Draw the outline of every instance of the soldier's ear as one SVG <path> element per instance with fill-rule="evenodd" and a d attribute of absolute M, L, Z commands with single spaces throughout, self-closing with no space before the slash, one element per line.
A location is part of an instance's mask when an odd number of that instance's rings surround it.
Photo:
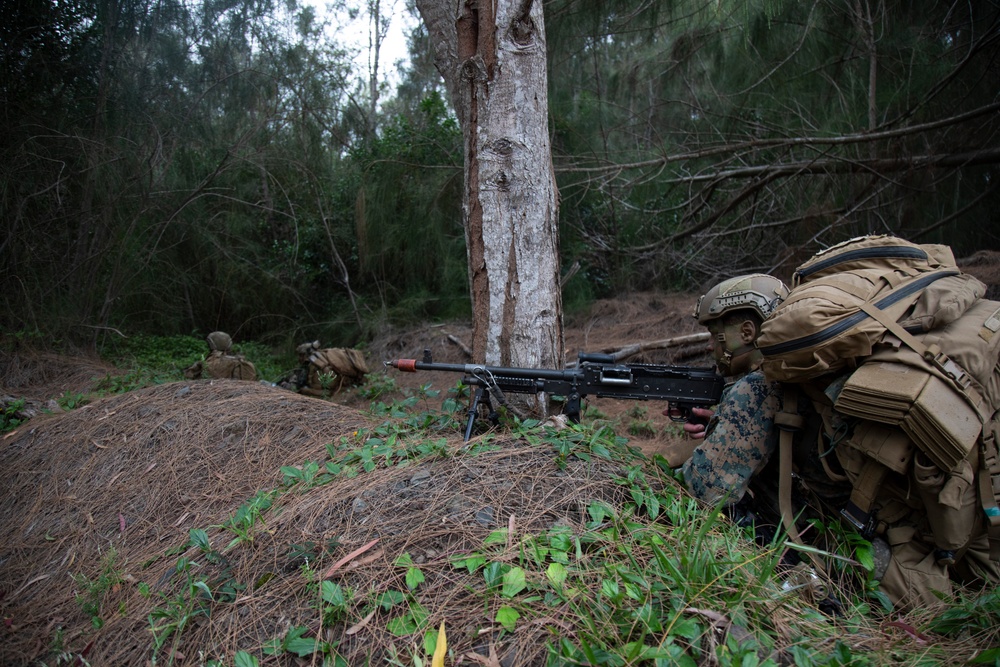
<path fill-rule="evenodd" d="M 759 333 L 758 327 L 754 321 L 750 320 L 744 320 L 740 326 L 740 336 L 743 343 L 749 345 L 755 341 Z"/>

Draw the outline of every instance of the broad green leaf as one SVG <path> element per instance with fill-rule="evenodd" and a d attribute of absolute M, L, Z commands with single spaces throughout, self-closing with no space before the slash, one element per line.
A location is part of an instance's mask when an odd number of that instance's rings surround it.
<path fill-rule="evenodd" d="M 424 573 L 418 568 L 412 567 L 407 570 L 406 577 L 406 582 L 409 589 L 412 590 L 416 589 L 420 584 L 424 582 L 425 578 Z"/>
<path fill-rule="evenodd" d="M 304 657 L 309 656 L 316 652 L 317 646 L 317 641 L 315 638 L 297 637 L 299 638 L 290 639 L 285 642 L 285 648 L 288 652 L 296 655 L 300 657 Z"/>
<path fill-rule="evenodd" d="M 547 569 L 546 574 L 547 577 L 552 586 L 558 590 L 562 589 L 566 581 L 568 574 L 568 572 L 565 566 L 559 563 L 551 563 Z"/>
<path fill-rule="evenodd" d="M 405 600 L 405 595 L 402 591 L 391 589 L 379 595 L 376 599 L 376 603 L 380 605 L 385 611 Z"/>
<path fill-rule="evenodd" d="M 327 603 L 339 606 L 345 604 L 345 599 L 343 591 L 340 585 L 328 580 L 324 580 L 321 585 L 321 591 L 322 599 Z"/>
<path fill-rule="evenodd" d="M 259 662 L 257 657 L 245 651 L 238 651 L 234 657 L 234 663 L 235 667 L 259 667 Z"/>
<path fill-rule="evenodd" d="M 503 580 L 503 585 L 501 593 L 504 597 L 511 598 L 526 588 L 527 584 L 525 574 L 523 569 L 519 567 L 513 567 L 510 571 L 505 574 Z"/>
<path fill-rule="evenodd" d="M 508 632 L 513 632 L 516 626 L 516 622 L 520 618 L 520 614 L 514 609 L 505 605 L 499 608 L 496 614 L 496 621 L 502 625 Z"/>
<path fill-rule="evenodd" d="M 408 613 L 392 619 L 387 623 L 386 628 L 391 634 L 398 636 L 404 636 L 412 634 L 417 631 L 417 625 L 413 618 L 412 614 Z"/>

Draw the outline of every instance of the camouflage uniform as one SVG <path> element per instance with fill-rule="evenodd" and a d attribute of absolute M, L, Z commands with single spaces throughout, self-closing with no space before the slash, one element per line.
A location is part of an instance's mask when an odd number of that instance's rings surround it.
<path fill-rule="evenodd" d="M 199 379 L 206 375 L 213 379 L 236 379 L 252 381 L 256 379 L 256 372 L 253 364 L 240 355 L 230 353 L 232 342 L 231 337 L 224 332 L 218 331 L 209 334 L 206 339 L 210 349 L 209 353 L 204 360 L 196 363 L 184 370 L 185 377 L 189 379 Z"/>
<path fill-rule="evenodd" d="M 768 382 L 760 370 L 753 370 L 729 385 L 707 430 L 705 438 L 682 468 L 687 488 L 696 498 L 713 505 L 724 501 L 727 506 L 739 503 L 749 489 L 756 500 L 774 506 L 766 508 L 776 517 L 778 509 L 773 491 L 778 487 L 777 461 L 771 462 L 772 455 L 778 450 L 778 430 L 774 425 L 775 415 L 782 409 L 783 389 L 780 383 Z M 819 511 L 821 507 L 839 509 L 849 496 L 851 487 L 845 482 L 838 482 L 828 477 L 819 458 L 819 439 L 823 424 L 810 401 L 800 396 L 798 413 L 804 418 L 804 427 L 794 438 L 793 461 L 796 472 L 796 497 L 799 505 L 809 504 Z"/>
<path fill-rule="evenodd" d="M 694 496 L 710 504 L 735 505 L 745 497 L 753 497 L 751 512 L 777 524 L 781 520 L 777 494 L 780 482 L 777 457 L 780 431 L 774 422 L 792 385 L 769 383 L 756 365 L 751 338 L 738 339 L 745 310 L 754 310 L 765 319 L 775 303 L 764 300 L 774 279 L 756 275 L 735 278 L 717 285 L 700 300 L 694 315 L 713 332 L 716 359 L 721 369 L 732 369 L 734 374 L 748 371 L 729 386 L 699 445 L 682 468 L 687 487 Z M 973 527 L 969 542 L 955 554 L 950 564 L 936 551 L 933 531 L 928 519 L 928 509 L 906 476 L 890 473 L 874 490 L 873 510 L 877 521 L 871 541 L 876 551 L 876 577 L 882 590 L 899 610 L 940 605 L 939 595 L 952 595 L 952 580 L 971 586 L 994 585 L 1000 578 L 1000 565 L 990 559 L 990 544 L 982 527 Z M 804 426 L 793 437 L 792 514 L 801 517 L 836 516 L 851 498 L 853 479 L 857 484 L 868 456 L 855 447 L 859 424 L 845 420 L 833 408 L 840 383 L 836 379 L 825 386 L 810 382 L 796 387 L 798 411 Z M 735 321 L 720 325 L 727 313 L 735 312 Z M 741 507 L 732 513 L 739 520 Z"/>
<path fill-rule="evenodd" d="M 296 350 L 301 366 L 291 371 L 279 382 L 277 386 L 311 396 L 324 397 L 337 393 L 346 385 L 360 384 L 368 372 L 363 356 L 358 351 L 347 348 L 333 348 L 321 349 L 319 340 L 298 345 Z"/>

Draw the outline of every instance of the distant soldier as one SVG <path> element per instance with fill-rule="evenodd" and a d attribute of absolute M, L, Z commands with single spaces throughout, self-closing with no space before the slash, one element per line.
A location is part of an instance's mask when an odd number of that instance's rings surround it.
<path fill-rule="evenodd" d="M 232 339 L 226 332 L 216 331 L 209 334 L 206 339 L 209 347 L 209 353 L 205 359 L 194 364 L 184 371 L 185 377 L 189 379 L 199 379 L 205 376 L 215 379 L 234 379 L 256 381 L 256 371 L 254 366 L 242 355 L 231 353 Z"/>
<path fill-rule="evenodd" d="M 369 371 L 361 351 L 349 348 L 331 348 L 321 349 L 319 340 L 317 340 L 299 345 L 296 349 L 300 365 L 277 384 L 281 387 L 310 396 L 324 397 L 337 393 L 346 385 L 356 385 L 362 383 Z"/>

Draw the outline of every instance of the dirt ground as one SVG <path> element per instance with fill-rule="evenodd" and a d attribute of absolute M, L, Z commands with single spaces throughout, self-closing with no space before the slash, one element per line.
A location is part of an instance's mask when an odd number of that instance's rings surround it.
<path fill-rule="evenodd" d="M 98 360 L 21 353 L 0 359 L 1 394 L 27 399 L 42 412 L 0 439 L 5 476 L 0 502 L 0 665 L 28 665 L 82 657 L 94 665 L 148 665 L 153 642 L 172 616 L 183 612 L 185 572 L 177 570 L 180 555 L 198 563 L 215 590 L 229 590 L 235 601 L 207 619 L 193 618 L 177 646 L 163 638 L 174 664 L 204 664 L 205 652 L 232 655 L 231 646 L 257 646 L 316 615 L 302 605 L 304 556 L 328 568 L 337 554 L 368 549 L 349 576 L 355 590 L 380 589 L 395 585 L 393 563 L 398 554 L 410 553 L 431 576 L 447 582 L 452 570 L 442 555 L 475 548 L 490 531 L 516 517 L 521 531 L 581 522 L 580 509 L 594 498 L 621 501 L 620 470 L 613 464 L 559 467 L 552 454 L 500 436 L 501 447 L 478 456 L 474 465 L 392 466 L 374 475 L 335 480 L 306 494 L 282 494 L 282 506 L 231 555 L 206 561 L 188 539 L 192 530 L 204 530 L 219 554 L 259 502 L 258 491 L 282 487 L 289 470 L 330 459 L 333 450 L 358 448 L 380 421 L 365 412 L 370 402 L 349 391 L 330 401 L 302 396 L 256 382 L 199 380 L 171 383 L 101 399 L 63 413 L 53 399 L 89 393 L 96 380 L 117 370 Z M 567 359 L 582 351 L 615 351 L 625 346 L 696 332 L 691 295 L 644 294 L 597 303 L 589 312 L 566 319 Z M 383 360 L 421 356 L 425 348 L 440 362 L 464 362 L 470 326 L 456 323 L 386 333 L 370 344 L 365 356 L 374 372 L 390 374 L 403 389 L 430 383 L 441 390 L 453 387 L 458 378 L 436 373 L 408 374 L 382 367 Z M 644 452 L 662 452 L 683 439 L 658 404 L 594 398 L 584 419 L 605 419 Z M 538 664 L 543 628 L 497 644 L 502 664 Z M 436 586 L 439 597 L 424 602 L 456 618 L 479 613 L 476 598 L 462 595 L 462 587 Z M 627 361 L 708 365 L 702 345 L 646 351 Z M 372 647 L 398 641 L 374 623 L 341 639 L 341 654 L 361 656 Z M 441 433 L 444 449 L 464 447 L 460 432 Z M 465 647 L 486 654 L 490 637 Z"/>

